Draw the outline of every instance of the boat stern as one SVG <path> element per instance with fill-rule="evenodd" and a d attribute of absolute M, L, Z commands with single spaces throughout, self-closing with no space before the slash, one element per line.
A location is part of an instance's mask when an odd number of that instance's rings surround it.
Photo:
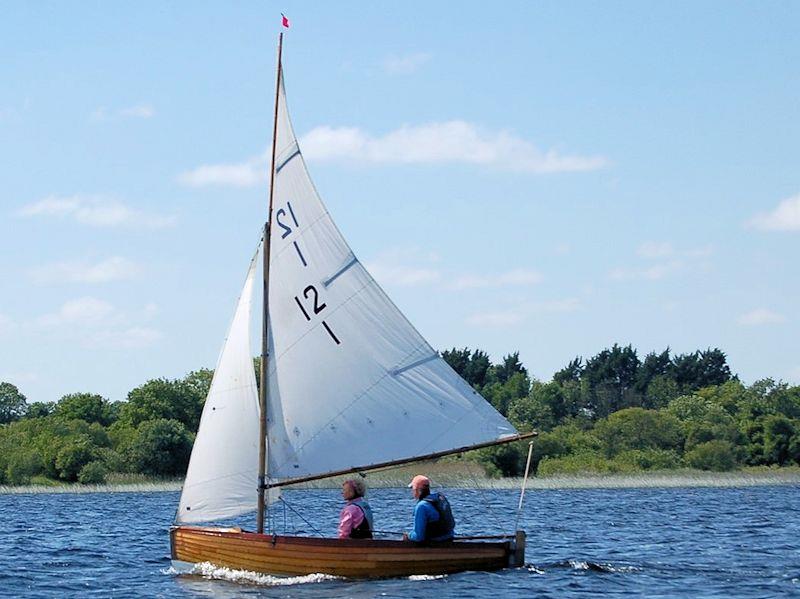
<path fill-rule="evenodd" d="M 525 563 L 526 531 L 517 530 L 514 539 L 511 543 L 509 555 L 509 567 L 523 567 Z"/>

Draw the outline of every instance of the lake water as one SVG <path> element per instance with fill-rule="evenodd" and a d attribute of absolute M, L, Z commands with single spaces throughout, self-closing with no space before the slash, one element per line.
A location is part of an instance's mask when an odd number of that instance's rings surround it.
<path fill-rule="evenodd" d="M 470 572 L 447 576 L 373 581 L 351 581 L 315 576 L 293 579 L 206 570 L 204 575 L 178 575 L 170 568 L 168 534 L 178 497 L 176 492 L 0 495 L 0 595 L 12 597 L 406 597 L 576 597 L 580 596 L 715 597 L 800 597 L 800 485 L 726 488 L 547 490 L 528 491 L 520 525 L 528 531 L 527 568 L 490 573 Z M 457 520 L 459 534 L 512 530 L 519 493 L 507 490 L 475 490 L 447 489 Z M 277 528 L 333 535 L 341 500 L 336 490 L 285 491 L 284 497 L 292 510 L 275 505 L 270 514 Z M 376 489 L 369 492 L 378 530 L 399 531 L 409 526 L 413 504 L 406 489 Z M 252 520 L 240 523 L 252 528 Z"/>

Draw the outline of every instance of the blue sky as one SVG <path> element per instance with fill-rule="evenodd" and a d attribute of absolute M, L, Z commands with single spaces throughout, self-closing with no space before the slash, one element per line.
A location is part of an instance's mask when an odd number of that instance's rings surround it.
<path fill-rule="evenodd" d="M 800 293 L 800 68 L 800 5 L 792 2 L 579 2 L 507 2 L 488 11 L 486 3 L 249 2 L 220 3 L 40 3 L 8 5 L 0 25 L 0 269 L 0 379 L 17 384 L 30 401 L 53 401 L 70 392 L 91 391 L 116 400 L 151 377 L 180 377 L 193 369 L 214 366 L 265 213 L 276 43 L 281 11 L 293 21 L 285 41 L 284 63 L 290 111 L 317 188 L 354 250 L 409 318 L 436 348 L 471 346 L 485 349 L 496 359 L 516 349 L 535 377 L 545 380 L 576 355 L 590 356 L 616 342 L 647 351 L 722 348 L 745 383 L 769 376 L 800 384 L 798 297 Z"/>

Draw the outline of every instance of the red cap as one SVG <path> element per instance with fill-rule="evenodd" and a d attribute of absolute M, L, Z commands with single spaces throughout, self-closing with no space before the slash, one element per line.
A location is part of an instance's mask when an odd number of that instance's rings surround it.
<path fill-rule="evenodd" d="M 415 488 L 423 486 L 430 487 L 430 479 L 423 475 L 416 475 L 411 481 L 408 485 L 409 488 Z"/>

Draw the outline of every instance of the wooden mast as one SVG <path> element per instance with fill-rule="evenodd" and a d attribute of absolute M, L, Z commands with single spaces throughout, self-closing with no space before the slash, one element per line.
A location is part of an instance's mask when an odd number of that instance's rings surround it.
<path fill-rule="evenodd" d="M 262 339 L 259 398 L 260 408 L 259 446 L 258 495 L 257 512 L 257 533 L 263 533 L 264 529 L 266 463 L 267 455 L 267 392 L 268 384 L 267 380 L 268 364 L 268 319 L 270 248 L 270 232 L 273 208 L 278 112 L 279 95 L 282 69 L 281 59 L 283 31 L 279 35 L 273 127 L 272 152 L 271 164 L 268 215 L 264 230 L 263 269 L 263 294 Z"/>
<path fill-rule="evenodd" d="M 389 461 L 368 465 L 355 467 L 319 474 L 285 479 L 267 485 L 268 488 L 279 487 L 343 475 L 382 469 L 415 462 L 427 460 L 477 449 L 515 442 L 537 436 L 538 432 L 533 432 L 518 434 L 488 442 L 418 456 Z"/>

